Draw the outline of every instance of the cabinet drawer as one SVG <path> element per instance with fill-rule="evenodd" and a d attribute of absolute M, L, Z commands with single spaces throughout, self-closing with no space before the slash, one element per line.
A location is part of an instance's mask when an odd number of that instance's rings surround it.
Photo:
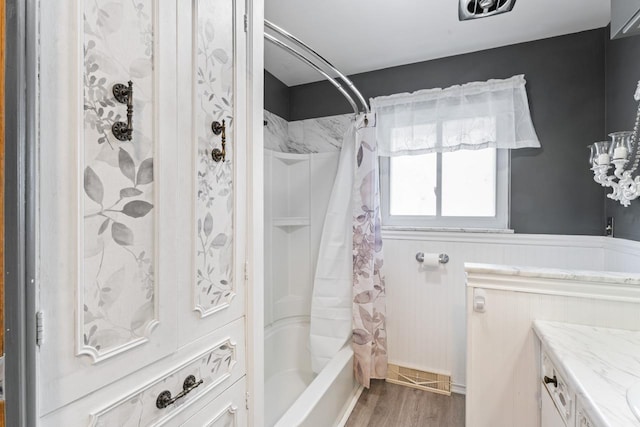
<path fill-rule="evenodd" d="M 203 338 L 195 345 L 181 350 L 175 355 L 131 375 L 77 402 L 70 404 L 43 419 L 43 426 L 59 426 L 126 427 L 176 425 L 175 417 L 187 419 L 245 375 L 246 370 L 245 357 L 244 318 L 240 318 Z M 188 376 L 193 376 L 198 384 L 182 397 L 161 409 L 157 407 L 158 396 L 164 392 L 169 392 L 172 398 L 182 392 L 185 380 Z"/>
<path fill-rule="evenodd" d="M 247 412 L 245 399 L 246 385 L 246 380 L 242 379 L 231 387 L 220 396 L 208 404 L 196 414 L 180 425 L 184 427 L 227 427 L 236 426 L 238 427 L 247 425 Z"/>
<path fill-rule="evenodd" d="M 550 360 L 546 353 L 542 353 L 542 384 L 545 387 L 558 410 L 563 420 L 568 426 L 572 426 L 575 418 L 574 409 L 574 393 L 568 386 L 562 375 Z M 547 382 L 551 380 L 554 382 Z"/>
<path fill-rule="evenodd" d="M 577 400 L 577 420 L 576 427 L 595 427 L 595 425 L 591 420 L 588 415 L 586 411 L 582 406 L 580 400 Z"/>

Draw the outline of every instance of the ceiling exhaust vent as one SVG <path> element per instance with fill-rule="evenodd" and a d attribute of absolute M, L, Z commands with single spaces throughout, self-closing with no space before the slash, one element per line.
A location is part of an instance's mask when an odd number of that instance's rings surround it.
<path fill-rule="evenodd" d="M 512 10 L 515 4 L 516 0 L 459 0 L 459 20 L 462 21 L 487 17 L 509 12 Z"/>

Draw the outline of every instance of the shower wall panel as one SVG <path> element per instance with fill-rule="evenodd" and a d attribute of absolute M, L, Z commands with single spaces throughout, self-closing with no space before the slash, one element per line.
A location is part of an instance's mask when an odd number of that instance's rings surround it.
<path fill-rule="evenodd" d="M 265 127 L 265 148 L 276 151 L 292 153 L 319 153 L 340 151 L 344 135 L 354 115 L 340 115 L 297 121 L 289 122 L 265 109 L 264 118 L 267 123 Z"/>
<path fill-rule="evenodd" d="M 311 154 L 294 154 L 277 152 L 266 150 L 265 157 L 265 326 L 286 318 L 310 315 L 312 289 L 318 251 L 323 224 L 338 164 L 338 152 Z"/>
<path fill-rule="evenodd" d="M 306 317 L 310 315 L 313 284 L 323 224 L 337 169 L 342 140 L 351 119 L 349 115 L 337 116 L 293 122 L 289 122 L 274 114 L 265 110 L 265 196 L 265 325 L 270 325 L 279 320 L 294 317 Z"/>

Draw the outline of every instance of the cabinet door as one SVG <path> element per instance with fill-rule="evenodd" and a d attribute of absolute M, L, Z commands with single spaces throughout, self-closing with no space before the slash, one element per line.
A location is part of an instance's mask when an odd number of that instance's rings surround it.
<path fill-rule="evenodd" d="M 557 409 L 554 403 L 544 385 L 541 389 L 541 427 L 566 427 L 565 423 Z"/>
<path fill-rule="evenodd" d="M 231 0 L 179 0 L 178 29 L 178 96 L 179 150 L 177 160 L 180 172 L 177 228 L 180 266 L 185 268 L 179 272 L 179 344 L 183 345 L 244 315 L 245 307 L 245 283 L 244 276 L 246 229 L 246 99 L 246 44 L 244 28 L 245 1 Z M 213 150 L 222 151 L 224 137 L 224 158 L 213 159 Z M 214 132 L 215 123 L 225 128 Z"/>
<path fill-rule="evenodd" d="M 245 380 L 240 380 L 230 388 L 226 394 L 216 399 L 191 418 L 180 426 L 187 427 L 238 427 L 247 425 L 247 412 L 245 404 L 245 393 L 246 387 Z"/>
<path fill-rule="evenodd" d="M 41 4 L 41 53 L 39 213 L 39 261 L 40 283 L 39 308 L 43 317 L 44 335 L 39 354 L 39 411 L 45 414 L 125 376 L 173 352 L 176 348 L 176 285 L 175 262 L 176 180 L 176 2 L 162 0 L 113 0 L 104 2 L 60 0 Z M 132 130 L 127 132 L 129 114 Z"/>
<path fill-rule="evenodd" d="M 51 414 L 66 405 L 64 413 L 91 406 L 85 396 L 109 393 L 105 400 L 117 402 L 129 393 L 196 357 L 213 336 L 225 335 L 231 344 L 244 335 L 245 197 L 245 44 L 243 26 L 244 2 L 229 0 L 111 0 L 99 2 L 62 0 L 42 3 L 42 38 L 40 118 L 39 235 L 40 306 L 45 334 L 39 350 L 39 415 Z M 220 153 L 216 161 L 210 154 L 215 147 Z M 245 375 L 236 369 L 229 377 Z M 236 344 L 222 345 L 227 351 Z M 220 122 L 213 132 L 212 121 Z"/>

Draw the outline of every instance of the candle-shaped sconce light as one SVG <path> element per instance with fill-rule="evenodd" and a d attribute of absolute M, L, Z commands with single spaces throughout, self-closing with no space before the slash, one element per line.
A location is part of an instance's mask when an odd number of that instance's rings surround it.
<path fill-rule="evenodd" d="M 590 162 L 594 177 L 594 181 L 606 188 L 612 189 L 606 196 L 626 207 L 634 200 L 640 198 L 640 149 L 638 145 L 640 137 L 640 83 L 639 81 L 634 98 L 638 103 L 633 131 L 616 132 L 609 134 L 611 142 L 607 141 L 597 142 L 589 146 L 590 150 Z"/>
<path fill-rule="evenodd" d="M 615 160 L 626 160 L 629 154 L 630 150 L 630 144 L 632 133 L 633 132 L 624 131 L 620 132 L 615 132 L 608 135 L 611 137 L 610 156 Z"/>
<path fill-rule="evenodd" d="M 596 150 L 596 157 L 595 157 L 597 165 L 601 166 L 610 164 L 610 157 L 609 153 L 610 141 L 601 141 L 593 144 Z"/>
<path fill-rule="evenodd" d="M 595 166 L 596 164 L 597 155 L 595 143 L 594 144 L 590 144 L 587 148 L 590 150 L 589 161 L 590 166 Z"/>

